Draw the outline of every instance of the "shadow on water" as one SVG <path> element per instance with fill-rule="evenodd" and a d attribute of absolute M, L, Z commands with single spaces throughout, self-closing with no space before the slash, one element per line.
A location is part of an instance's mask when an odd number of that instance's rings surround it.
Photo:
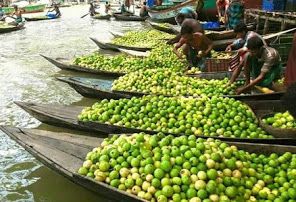
<path fill-rule="evenodd" d="M 88 37 L 94 37 L 105 41 L 109 40 L 113 37 L 109 32 L 110 30 L 120 32 L 143 27 L 143 23 L 133 22 L 101 21 L 97 20 L 93 20 L 88 17 L 81 19 L 80 17 L 88 11 L 88 6 L 75 6 L 68 8 L 62 8 L 62 18 L 50 21 L 46 21 L 30 22 L 26 23 L 26 29 L 19 31 L 0 35 L 0 45 L 1 49 L 0 56 L 0 125 L 12 125 L 20 127 L 25 127 L 34 128 L 39 126 L 40 129 L 49 130 L 60 132 L 73 132 L 73 131 L 42 124 L 14 104 L 14 101 L 28 101 L 40 103 L 52 103 L 80 105 L 84 106 L 93 104 L 96 100 L 83 98 L 66 84 L 56 80 L 55 77 L 60 76 L 81 76 L 95 78 L 99 77 L 91 75 L 65 71 L 61 71 L 42 58 L 40 54 L 46 55 L 55 58 L 55 57 L 72 58 L 79 55 L 83 55 L 99 50 L 96 46 Z M 28 153 L 21 147 L 0 131 L 0 201 L 11 201 L 70 202 L 97 202 L 106 200 L 74 184 L 60 175 L 45 167 Z M 106 54 L 114 54 L 111 51 Z"/>

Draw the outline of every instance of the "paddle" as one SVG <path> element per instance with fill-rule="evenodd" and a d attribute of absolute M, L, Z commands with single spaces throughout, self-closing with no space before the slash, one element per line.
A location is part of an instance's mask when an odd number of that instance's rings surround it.
<path fill-rule="evenodd" d="M 90 14 L 90 12 L 88 12 L 88 13 L 80 17 L 83 18 Z"/>

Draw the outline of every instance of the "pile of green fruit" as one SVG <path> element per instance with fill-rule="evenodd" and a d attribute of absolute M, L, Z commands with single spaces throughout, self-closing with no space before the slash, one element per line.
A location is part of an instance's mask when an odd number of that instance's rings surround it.
<path fill-rule="evenodd" d="M 200 74 L 201 72 L 200 68 L 196 67 L 190 67 L 192 68 L 188 69 L 186 73 L 189 74 Z"/>
<path fill-rule="evenodd" d="M 95 53 L 90 55 L 78 57 L 73 61 L 74 64 L 88 68 L 107 71 L 114 72 L 127 73 L 142 69 L 163 68 L 168 68 L 174 71 L 182 71 L 184 67 L 184 61 L 179 60 L 172 50 L 171 46 L 165 44 L 161 44 L 156 48 L 151 51 L 148 57 L 143 58 L 131 57 L 125 55 L 121 55 L 113 56 L 112 57 L 103 55 L 99 53 Z"/>
<path fill-rule="evenodd" d="M 94 104 L 92 107 L 85 108 L 77 118 L 81 121 L 91 121 L 104 123 L 131 128 L 135 128 L 175 134 L 181 134 L 201 136 L 201 135 L 210 136 L 245 138 L 271 138 L 258 125 L 258 120 L 252 111 L 246 104 L 231 98 L 214 97 L 210 98 L 206 97 L 196 99 L 196 98 L 175 97 L 153 96 L 149 95 L 138 98 L 134 97 L 130 99 L 109 100 L 103 100 Z"/>
<path fill-rule="evenodd" d="M 162 40 L 166 39 L 169 39 L 175 36 L 166 33 L 155 30 L 144 30 L 142 31 L 131 31 L 124 34 L 124 36 L 116 38 L 112 40 L 112 43 L 120 45 L 131 46 L 135 47 L 152 48 L 158 46 L 159 44 L 165 42 Z"/>
<path fill-rule="evenodd" d="M 265 123 L 274 127 L 285 129 L 291 129 L 296 128 L 296 121 L 292 115 L 287 111 L 283 113 L 276 113 L 274 116 L 261 120 Z"/>
<path fill-rule="evenodd" d="M 182 75 L 167 69 L 151 69 L 149 70 L 142 70 L 130 73 L 125 75 L 114 81 L 112 88 L 112 90 L 128 91 L 133 92 L 139 92 L 149 94 L 163 95 L 170 96 L 177 96 L 181 95 L 186 96 L 200 96 L 227 95 L 231 95 L 235 94 L 235 90 L 237 87 L 237 83 L 235 84 L 228 85 L 230 79 L 218 80 L 214 80 L 198 79 Z"/>
<path fill-rule="evenodd" d="M 217 52 L 213 50 L 211 52 L 211 58 L 218 59 L 231 59 L 233 55 L 233 53 L 221 52 Z"/>
<path fill-rule="evenodd" d="M 93 179 L 96 181 L 106 183 L 115 188 L 137 196 L 142 199 L 154 202 L 234 202 L 256 201 L 261 202 L 292 202 L 296 201 L 296 155 L 288 152 L 282 155 L 278 155 L 274 153 L 268 155 L 249 153 L 243 150 L 239 150 L 236 146 L 231 146 L 218 140 L 197 138 L 193 135 L 176 137 L 171 136 L 166 136 L 162 134 L 150 135 L 141 133 L 128 136 L 124 135 L 111 137 L 104 140 L 101 145 L 88 153 L 82 167 L 78 171 L 79 174 Z"/>

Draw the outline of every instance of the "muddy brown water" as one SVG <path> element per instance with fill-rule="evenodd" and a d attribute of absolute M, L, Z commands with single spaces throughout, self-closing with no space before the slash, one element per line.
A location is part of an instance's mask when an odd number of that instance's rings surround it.
<path fill-rule="evenodd" d="M 109 31 L 116 31 L 121 32 L 129 30 L 141 29 L 146 23 L 134 22 L 124 22 L 96 20 L 92 20 L 88 16 L 82 19 L 80 17 L 87 13 L 88 6 L 73 6 L 73 7 L 61 9 L 62 15 L 60 19 L 49 21 L 27 22 L 26 29 L 19 31 L 0 35 L 0 125 L 11 125 L 20 127 L 35 128 L 37 127 L 46 130 L 70 132 L 67 130 L 42 124 L 14 104 L 13 101 L 31 101 L 41 103 L 54 103 L 80 105 L 89 105 L 96 101 L 84 98 L 77 93 L 65 83 L 58 82 L 55 78 L 57 76 L 65 76 L 76 75 L 89 76 L 84 74 L 65 71 L 61 71 L 38 55 L 43 54 L 52 57 L 72 58 L 76 56 L 90 53 L 94 51 L 98 50 L 96 46 L 88 37 L 95 37 L 102 40 L 109 40 L 113 38 Z M 44 166 L 21 147 L 2 132 L 0 132 L 0 202 L 12 201 L 65 202 L 92 202 L 109 201 L 75 184 L 58 174 Z"/>

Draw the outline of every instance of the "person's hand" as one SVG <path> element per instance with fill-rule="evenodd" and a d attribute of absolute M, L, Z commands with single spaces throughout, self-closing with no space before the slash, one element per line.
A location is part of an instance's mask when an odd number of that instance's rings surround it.
<path fill-rule="evenodd" d="M 228 52 L 233 50 L 232 49 L 231 45 L 230 44 L 229 47 L 228 45 L 226 49 L 224 50 Z"/>
<path fill-rule="evenodd" d="M 236 89 L 236 94 L 239 95 L 244 92 L 245 88 L 244 87 L 240 87 Z"/>
<path fill-rule="evenodd" d="M 206 55 L 204 51 L 199 51 L 197 57 L 200 58 L 207 56 Z"/>

